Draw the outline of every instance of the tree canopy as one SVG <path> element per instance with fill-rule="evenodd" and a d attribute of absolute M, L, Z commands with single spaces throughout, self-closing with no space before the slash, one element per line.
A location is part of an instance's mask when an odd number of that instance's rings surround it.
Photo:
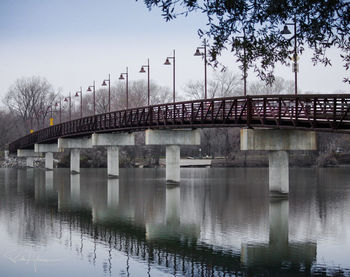
<path fill-rule="evenodd" d="M 273 71 L 275 63 L 289 64 L 294 51 L 294 36 L 296 36 L 297 44 L 297 53 L 301 54 L 306 47 L 312 49 L 313 53 L 312 62 L 315 64 L 320 63 L 326 65 L 331 65 L 331 61 L 327 56 L 326 50 L 333 46 L 339 49 L 346 69 L 350 69 L 350 2 L 346 0 L 312 0 L 306 1 L 298 0 L 188 0 L 143 0 L 149 9 L 156 7 L 161 8 L 163 17 L 168 21 L 182 15 L 186 16 L 193 12 L 200 12 L 206 14 L 208 19 L 206 27 L 198 30 L 199 37 L 208 37 L 210 41 L 210 49 L 211 61 L 216 65 L 218 56 L 225 49 L 232 51 L 241 64 L 241 69 L 253 67 L 261 79 L 268 81 L 273 81 Z M 296 33 L 286 36 L 282 35 L 281 31 L 285 23 L 296 25 Z M 343 81 L 350 82 L 350 78 L 345 77 Z"/>

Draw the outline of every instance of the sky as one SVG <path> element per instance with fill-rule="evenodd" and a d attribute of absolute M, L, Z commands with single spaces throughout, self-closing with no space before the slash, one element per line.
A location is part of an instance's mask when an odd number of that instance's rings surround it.
<path fill-rule="evenodd" d="M 196 47 L 201 45 L 201 40 L 197 34 L 197 29 L 205 27 L 207 17 L 199 12 L 170 22 L 165 22 L 159 9 L 148 10 L 142 0 L 137 1 L 129 0 L 0 0 L 0 98 L 8 92 L 9 88 L 18 78 L 36 76 L 45 77 L 53 86 L 55 90 L 60 90 L 64 96 L 76 91 L 82 86 L 84 91 L 95 79 L 98 89 L 101 82 L 111 74 L 112 84 L 116 83 L 121 72 L 125 72 L 125 66 L 129 67 L 129 81 L 146 79 L 148 75 L 139 73 L 140 67 L 150 59 L 151 80 L 163 86 L 172 87 L 172 67 L 163 65 L 166 57 L 172 55 L 174 48 L 176 52 L 176 89 L 179 94 L 189 81 L 204 80 L 203 61 L 198 57 L 193 56 Z M 333 60 L 333 66 L 325 68 L 322 66 L 314 67 L 311 62 L 311 55 L 307 50 L 300 58 L 298 81 L 300 90 L 325 93 L 350 92 L 350 86 L 342 82 L 346 73 L 337 52 L 334 48 L 329 55 Z M 234 57 L 229 53 L 224 53 L 220 60 L 231 71 L 241 74 Z M 294 76 L 291 68 L 277 64 L 275 74 L 287 80 L 293 80 Z M 252 82 L 258 80 L 250 70 L 247 82 Z M 209 68 L 208 73 L 209 79 L 213 77 L 214 70 Z"/>

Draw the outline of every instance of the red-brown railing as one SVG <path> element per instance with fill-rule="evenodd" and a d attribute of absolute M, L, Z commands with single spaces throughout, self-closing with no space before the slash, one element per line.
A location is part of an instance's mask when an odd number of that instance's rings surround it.
<path fill-rule="evenodd" d="M 172 103 L 135 108 L 90 116 L 58 124 L 38 131 L 23 137 L 11 143 L 8 150 L 13 153 L 18 149 L 33 148 L 35 143 L 53 143 L 60 137 L 72 137 L 90 135 L 95 132 L 124 132 L 142 130 L 149 128 L 155 129 L 178 128 L 239 127 L 260 127 L 307 129 L 329 131 L 342 131 L 350 129 L 350 94 L 332 94 L 324 95 L 273 95 L 238 97 L 220 98 Z"/>

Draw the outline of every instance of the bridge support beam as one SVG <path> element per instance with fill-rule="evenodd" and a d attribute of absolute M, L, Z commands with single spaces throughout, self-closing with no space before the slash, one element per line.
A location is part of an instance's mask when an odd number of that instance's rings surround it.
<path fill-rule="evenodd" d="M 100 133 L 96 133 L 92 135 L 92 146 L 102 146 L 107 147 L 107 170 L 109 178 L 119 178 L 119 146 L 135 145 L 135 137 L 133 133 L 117 133 L 119 134 L 111 133 L 106 133 L 104 134 Z"/>
<path fill-rule="evenodd" d="M 146 130 L 146 137 L 145 139 L 146 145 L 166 145 L 166 181 L 169 183 L 180 183 L 180 145 L 200 145 L 200 130 L 182 130 Z"/>
<path fill-rule="evenodd" d="M 269 185 L 270 195 L 278 197 L 283 196 L 287 196 L 289 192 L 289 155 L 287 151 L 292 150 L 317 150 L 316 133 L 313 131 L 287 130 L 271 129 L 241 129 L 241 150 L 246 150 L 269 151 Z"/>
<path fill-rule="evenodd" d="M 45 153 L 45 166 L 46 170 L 53 170 L 53 153 L 58 152 L 58 145 L 56 144 L 35 144 L 34 147 L 34 152 L 39 153 Z"/>
<path fill-rule="evenodd" d="M 40 153 L 35 153 L 34 150 L 30 149 L 18 149 L 17 152 L 17 156 L 20 157 L 25 157 L 26 159 L 26 166 L 29 168 L 33 168 L 34 166 L 34 160 L 36 157 L 40 157 Z"/>
<path fill-rule="evenodd" d="M 58 141 L 58 148 L 60 152 L 64 149 L 70 149 L 70 169 L 72 174 L 79 174 L 80 172 L 80 149 L 83 149 L 92 148 L 92 142 L 91 138 L 59 138 Z"/>

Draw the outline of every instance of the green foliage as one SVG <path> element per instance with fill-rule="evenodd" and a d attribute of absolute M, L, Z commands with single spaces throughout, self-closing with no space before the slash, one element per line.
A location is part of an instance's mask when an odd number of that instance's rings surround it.
<path fill-rule="evenodd" d="M 282 36 L 281 31 L 285 23 L 296 23 L 297 53 L 301 54 L 304 50 L 304 45 L 313 50 L 312 60 L 314 64 L 319 63 L 326 65 L 331 65 L 331 61 L 326 57 L 326 50 L 332 46 L 339 49 L 346 69 L 350 68 L 350 2 L 345 0 L 327 0 L 323 1 L 315 0 L 306 1 L 288 0 L 276 0 L 272 1 L 260 0 L 209 0 L 205 1 L 191 0 L 143 0 L 149 9 L 156 7 L 161 8 L 163 17 L 168 21 L 173 19 L 180 15 L 185 15 L 197 11 L 207 15 L 208 21 L 206 29 L 199 29 L 197 34 L 211 38 L 210 54 L 213 62 L 217 62 L 217 58 L 224 49 L 231 50 L 243 67 L 253 67 L 262 80 L 269 82 L 274 81 L 273 70 L 276 62 L 288 64 L 293 51 L 294 34 L 287 36 Z M 350 82 L 350 78 L 344 78 L 345 82 Z"/>

